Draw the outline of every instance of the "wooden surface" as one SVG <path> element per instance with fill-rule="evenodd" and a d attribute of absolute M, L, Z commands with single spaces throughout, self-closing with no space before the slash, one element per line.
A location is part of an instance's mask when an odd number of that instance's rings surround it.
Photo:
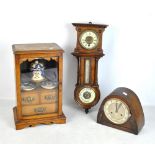
<path fill-rule="evenodd" d="M 94 27 L 101 28 L 105 28 L 109 25 L 101 24 L 91 24 L 91 22 L 89 23 L 72 23 L 73 25 L 77 27 L 77 26 L 88 27 Z"/>
<path fill-rule="evenodd" d="M 45 51 L 43 52 L 51 51 L 49 52 L 56 51 L 63 51 L 63 50 L 60 46 L 55 43 L 35 43 L 33 44 L 14 44 L 12 47 L 13 50 L 15 54 L 19 54 L 27 52 L 28 53 L 32 52 L 39 53 L 37 52 L 42 52 Z"/>
<path fill-rule="evenodd" d="M 18 119 L 17 114 L 17 109 L 15 106 L 13 109 L 14 115 L 14 119 L 16 127 L 16 130 L 18 130 L 28 127 L 33 127 L 39 124 L 47 124 L 45 125 L 54 124 L 52 123 L 57 124 L 62 124 L 66 123 L 66 118 L 64 114 L 62 113 L 61 115 L 50 117 L 41 118 L 31 119 L 26 120 Z"/>
<path fill-rule="evenodd" d="M 22 91 L 21 95 L 22 97 L 22 115 L 24 116 L 28 116 L 42 114 L 47 114 L 54 113 L 58 112 L 58 90 L 56 88 L 51 90 L 40 88 L 39 89 L 30 91 Z"/>
<path fill-rule="evenodd" d="M 143 110 L 139 99 L 137 95 L 131 90 L 127 88 L 121 87 L 120 87 L 116 89 L 109 95 L 104 99 L 100 107 L 97 118 L 97 122 L 101 124 L 115 128 L 129 132 L 133 133 L 134 134 L 138 134 L 141 129 L 143 128 L 144 124 L 145 121 L 144 116 Z M 107 100 L 111 99 L 112 98 L 117 98 L 121 100 L 126 103 L 129 108 L 131 115 L 131 116 L 128 121 L 123 124 L 118 125 L 113 123 L 107 119 L 107 118 L 104 113 L 104 104 L 105 104 Z M 128 94 L 126 95 L 122 94 L 124 93 Z"/>
<path fill-rule="evenodd" d="M 48 104 L 49 103 L 43 103 L 45 104 L 40 104 L 28 106 L 22 106 L 22 115 L 25 116 L 29 116 L 46 114 L 57 113 L 58 111 L 58 107 L 57 109 L 58 105 L 56 103 L 52 103 Z"/>
<path fill-rule="evenodd" d="M 58 90 L 57 88 L 51 89 L 52 90 L 41 88 L 37 88 L 39 89 L 28 91 L 23 91 L 21 92 L 22 100 L 22 105 L 29 105 L 27 106 L 39 104 L 50 103 L 48 104 L 53 103 L 57 103 L 58 101 Z"/>

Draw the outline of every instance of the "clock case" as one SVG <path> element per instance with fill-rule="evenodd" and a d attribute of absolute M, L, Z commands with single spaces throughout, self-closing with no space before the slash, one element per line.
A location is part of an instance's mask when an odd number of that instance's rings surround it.
<path fill-rule="evenodd" d="M 81 23 L 72 23 L 72 25 L 76 27 L 77 35 L 77 40 L 76 47 L 73 52 L 72 55 L 76 57 L 78 62 L 77 71 L 77 82 L 75 86 L 76 87 L 74 91 L 74 98 L 76 102 L 77 103 L 84 108 L 86 113 L 88 113 L 89 109 L 93 106 L 97 104 L 100 98 L 100 92 L 98 82 L 98 62 L 100 58 L 104 56 L 103 50 L 102 47 L 102 35 L 105 29 L 108 25 L 94 24 L 93 24 L 90 22 L 89 24 Z M 80 40 L 80 35 L 85 31 L 90 31 L 94 31 L 98 36 L 99 41 L 97 46 L 93 49 L 85 49 L 80 43 L 79 38 Z M 89 88 L 93 89 L 96 95 L 94 101 L 88 104 L 83 103 L 79 98 L 79 92 L 84 88 Z M 84 78 L 85 80 L 85 62 L 86 60 L 90 60 L 90 72 L 89 70 L 90 79 L 88 83 L 85 83 Z"/>
<path fill-rule="evenodd" d="M 98 24 L 92 24 L 91 22 L 87 24 L 83 23 L 72 23 L 73 26 L 75 26 L 77 33 L 77 41 L 76 46 L 73 53 L 76 57 L 76 54 L 79 55 L 79 53 L 83 54 L 83 56 L 87 55 L 91 55 L 91 57 L 94 53 L 96 55 L 94 56 L 98 55 L 101 56 L 99 57 L 104 56 L 102 46 L 102 35 L 105 29 L 105 27 L 106 29 L 108 25 Z M 80 40 L 80 35 L 85 31 L 90 31 L 88 30 L 95 32 L 98 36 L 99 41 L 97 46 L 93 49 L 89 49 L 89 50 L 84 48 L 80 43 L 79 38 Z"/>
<path fill-rule="evenodd" d="M 38 44 L 16 44 L 12 46 L 14 52 L 15 62 L 16 92 L 16 96 L 17 106 L 13 108 L 15 124 L 16 126 L 16 130 L 22 129 L 26 127 L 38 125 L 36 124 L 49 124 L 53 123 L 57 124 L 61 124 L 66 122 L 66 118 L 62 111 L 62 82 L 63 60 L 63 50 L 61 47 L 54 43 L 40 43 Z M 57 65 L 57 76 L 58 84 L 56 88 L 56 92 L 55 89 L 50 89 L 50 91 L 47 90 L 49 89 L 44 89 L 40 87 L 38 89 L 30 91 L 24 91 L 23 93 L 21 88 L 22 80 L 21 66 L 24 62 L 28 62 L 28 63 L 33 61 L 37 58 L 37 59 L 40 58 L 48 62 L 52 60 L 53 63 L 54 61 Z M 50 98 L 55 96 L 56 93 L 57 95 L 56 100 L 53 104 L 52 100 L 54 99 Z M 30 106 L 28 105 L 24 105 L 28 100 L 28 102 L 32 101 Z M 35 102 L 34 100 L 30 100 L 30 98 L 35 98 Z M 46 109 L 46 113 L 43 113 L 45 109 Z M 52 106 L 55 104 L 56 108 Z"/>
<path fill-rule="evenodd" d="M 99 109 L 97 117 L 97 123 L 105 125 L 111 127 L 128 132 L 132 133 L 136 135 L 137 135 L 142 128 L 143 128 L 144 124 L 145 123 L 143 110 L 139 99 L 137 95 L 131 90 L 127 88 L 123 87 L 118 87 L 120 88 L 117 88 L 110 94 L 104 99 Z M 129 108 L 130 113 L 131 115 L 127 121 L 123 124 L 116 124 L 110 121 L 105 115 L 104 110 L 104 106 L 107 100 L 111 99 L 112 98 L 116 98 L 121 100 L 126 103 Z"/>

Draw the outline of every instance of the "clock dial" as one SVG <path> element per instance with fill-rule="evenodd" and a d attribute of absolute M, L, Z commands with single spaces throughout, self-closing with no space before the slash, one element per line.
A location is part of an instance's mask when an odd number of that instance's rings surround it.
<path fill-rule="evenodd" d="M 85 47 L 83 48 L 90 50 L 88 49 L 93 49 L 98 45 L 98 41 L 99 41 L 97 33 L 93 31 L 84 31 L 81 35 L 79 39 L 80 43 L 82 46 L 83 47 Z"/>
<path fill-rule="evenodd" d="M 108 100 L 107 100 L 104 106 L 104 112 L 106 117 L 112 122 L 116 124 L 122 124 L 126 122 L 127 122 L 127 121 L 131 115 L 128 107 L 126 103 L 119 99 L 113 98 Z"/>
<path fill-rule="evenodd" d="M 80 99 L 83 103 L 88 104 L 94 101 L 96 96 L 95 91 L 91 88 L 84 88 L 80 91 L 79 96 Z"/>

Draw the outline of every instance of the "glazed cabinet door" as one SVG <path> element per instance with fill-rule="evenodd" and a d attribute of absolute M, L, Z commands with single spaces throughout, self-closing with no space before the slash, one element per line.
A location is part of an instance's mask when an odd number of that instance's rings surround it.
<path fill-rule="evenodd" d="M 38 58 L 24 59 L 20 61 L 20 96 L 21 102 L 20 100 L 21 105 L 21 109 L 22 117 L 37 115 L 51 114 L 58 113 L 58 90 L 59 86 L 58 77 L 58 63 L 56 59 L 52 59 L 52 57 L 50 58 Z"/>

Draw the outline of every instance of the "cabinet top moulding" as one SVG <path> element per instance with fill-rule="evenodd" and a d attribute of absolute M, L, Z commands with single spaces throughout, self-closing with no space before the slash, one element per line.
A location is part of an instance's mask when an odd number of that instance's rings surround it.
<path fill-rule="evenodd" d="M 72 25 L 76 26 L 89 27 L 103 28 L 105 28 L 109 25 L 101 24 L 94 24 L 90 22 L 88 23 L 72 23 Z"/>
<path fill-rule="evenodd" d="M 15 44 L 12 46 L 14 54 L 24 54 L 37 53 L 35 52 L 40 53 L 46 53 L 53 52 L 51 53 L 60 52 L 60 53 L 64 52 L 62 48 L 58 45 L 55 43 L 34 43 L 32 44 Z"/>

